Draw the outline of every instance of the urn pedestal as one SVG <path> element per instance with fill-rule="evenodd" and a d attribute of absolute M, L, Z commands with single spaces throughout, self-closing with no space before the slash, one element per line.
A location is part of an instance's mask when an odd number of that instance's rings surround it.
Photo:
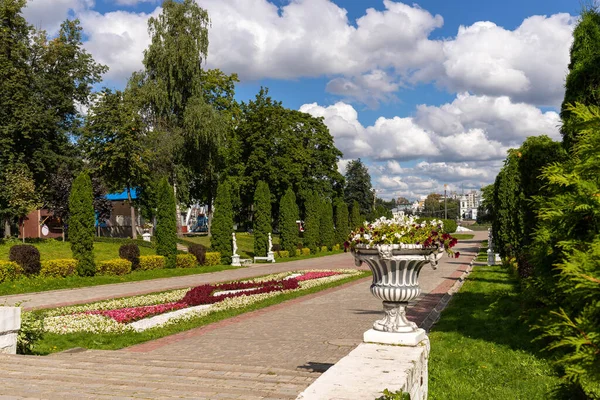
<path fill-rule="evenodd" d="M 357 266 L 366 263 L 373 273 L 373 281 L 370 287 L 371 293 L 383 302 L 384 318 L 373 323 L 373 328 L 364 333 L 363 338 L 365 342 L 415 346 L 426 338 L 426 333 L 406 318 L 406 308 L 409 302 L 419 296 L 421 292 L 418 281 L 419 274 L 425 263 L 430 263 L 433 268 L 437 268 L 437 262 L 443 253 L 439 252 L 437 247 L 428 248 L 418 245 L 378 245 L 371 247 L 364 245 L 357 245 L 353 252 Z"/>

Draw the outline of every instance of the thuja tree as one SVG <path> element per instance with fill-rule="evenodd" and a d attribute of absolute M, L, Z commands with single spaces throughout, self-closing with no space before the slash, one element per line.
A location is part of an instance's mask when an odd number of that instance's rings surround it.
<path fill-rule="evenodd" d="M 338 200 L 335 205 L 335 233 L 336 243 L 341 244 L 345 242 L 349 233 L 348 208 L 345 202 L 341 200 Z"/>
<path fill-rule="evenodd" d="M 93 204 L 93 196 L 92 183 L 90 177 L 86 172 L 82 172 L 73 182 L 69 199 L 69 208 L 70 214 L 68 222 L 68 235 L 73 256 L 77 261 L 77 271 L 80 276 L 93 276 L 95 272 L 94 253 L 95 216 Z"/>
<path fill-rule="evenodd" d="M 333 209 L 331 201 L 327 199 L 323 199 L 321 202 L 320 211 L 321 211 L 320 224 L 320 244 L 323 246 L 327 246 L 330 250 L 333 246 L 335 241 L 335 237 L 333 215 Z"/>
<path fill-rule="evenodd" d="M 212 235 L 210 239 L 211 247 L 211 251 L 221 252 L 221 259 L 222 263 L 227 264 L 231 263 L 232 247 L 233 215 L 231 200 L 230 187 L 229 183 L 226 181 L 218 185 L 214 209 L 214 213 L 211 230 Z"/>
<path fill-rule="evenodd" d="M 304 246 L 310 249 L 312 253 L 316 253 L 318 244 L 320 237 L 319 231 L 320 229 L 320 200 L 317 194 L 311 191 L 306 195 L 305 206 L 305 215 L 304 222 L 305 220 L 304 233 Z"/>
<path fill-rule="evenodd" d="M 167 266 L 171 268 L 175 267 L 177 251 L 177 234 L 176 207 L 173 189 L 166 178 L 163 178 L 158 185 L 157 192 L 158 205 L 156 217 L 157 217 L 157 224 L 155 233 L 157 244 L 156 254 L 166 257 L 167 261 Z"/>
<path fill-rule="evenodd" d="M 282 249 L 289 252 L 291 257 L 292 256 L 296 255 L 296 248 L 299 238 L 298 227 L 296 223 L 299 217 L 299 213 L 294 192 L 291 188 L 288 188 L 281 200 L 280 204 L 279 221 L 279 229 L 281 237 L 280 243 Z"/>
<path fill-rule="evenodd" d="M 360 207 L 358 202 L 354 201 L 352 204 L 350 219 L 350 228 L 353 230 L 362 225 L 363 223 L 363 219 L 360 213 Z"/>
<path fill-rule="evenodd" d="M 254 246 L 254 255 L 263 257 L 267 255 L 268 239 L 268 235 L 271 231 L 272 216 L 271 211 L 271 195 L 268 184 L 263 181 L 259 181 L 256 188 L 254 196 L 254 213 L 253 224 Z"/>

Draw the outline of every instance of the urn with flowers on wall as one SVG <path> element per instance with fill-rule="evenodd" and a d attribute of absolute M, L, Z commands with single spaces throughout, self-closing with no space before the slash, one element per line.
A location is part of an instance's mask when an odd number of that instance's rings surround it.
<path fill-rule="evenodd" d="M 373 328 L 364 333 L 364 341 L 368 342 L 414 346 L 426 338 L 425 331 L 406 318 L 406 307 L 410 301 L 418 297 L 421 292 L 418 280 L 421 269 L 428 263 L 435 269 L 439 260 L 444 253 L 458 257 L 459 253 L 454 253 L 451 249 L 458 241 L 450 235 L 443 232 L 443 221 L 433 220 L 419 222 L 413 217 L 400 216 L 392 219 L 383 217 L 371 223 L 367 223 L 351 233 L 345 245 L 350 248 L 358 267 L 365 262 L 373 272 L 373 281 L 370 288 L 372 294 L 383 302 L 384 318 L 375 322 Z"/>

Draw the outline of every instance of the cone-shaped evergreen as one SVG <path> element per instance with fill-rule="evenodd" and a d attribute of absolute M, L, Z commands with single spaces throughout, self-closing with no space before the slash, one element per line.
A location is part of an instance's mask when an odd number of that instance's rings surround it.
<path fill-rule="evenodd" d="M 304 242 L 304 246 L 310 249 L 312 253 L 316 253 L 318 244 L 320 237 L 319 231 L 320 229 L 320 200 L 316 193 L 311 191 L 307 194 L 305 204 L 305 221 Z"/>
<path fill-rule="evenodd" d="M 343 200 L 337 200 L 335 207 L 335 242 L 338 244 L 343 244 L 346 240 L 349 233 L 348 208 L 346 204 Z"/>
<path fill-rule="evenodd" d="M 320 203 L 321 203 L 320 212 L 321 210 L 320 227 L 320 244 L 323 246 L 327 246 L 328 250 L 332 248 L 334 244 L 335 238 L 333 215 L 333 210 L 332 203 L 327 199 L 322 199 Z"/>
<path fill-rule="evenodd" d="M 363 220 L 362 216 L 360 214 L 360 208 L 359 203 L 355 200 L 352 205 L 350 221 L 350 229 L 353 230 L 362 225 L 364 221 Z"/>
<path fill-rule="evenodd" d="M 221 262 L 224 264 L 230 264 L 233 249 L 232 246 L 233 219 L 233 213 L 231 199 L 230 186 L 227 181 L 218 185 L 214 209 L 214 214 L 211 227 L 211 251 L 221 252 Z"/>
<path fill-rule="evenodd" d="M 165 177 L 159 184 L 157 190 L 158 207 L 157 210 L 157 224 L 155 233 L 157 244 L 157 254 L 166 257 L 167 263 L 167 267 L 174 268 L 176 264 L 177 246 L 177 234 L 176 207 L 173 189 Z"/>
<path fill-rule="evenodd" d="M 73 256 L 78 262 L 77 267 L 77 271 L 80 276 L 93 276 L 95 272 L 94 254 L 95 214 L 93 206 L 93 196 L 92 183 L 90 177 L 86 172 L 82 172 L 73 182 L 69 200 L 69 210 L 70 214 L 68 222 L 68 237 L 71 244 L 71 249 Z"/>
<path fill-rule="evenodd" d="M 296 197 L 292 189 L 288 188 L 281 200 L 280 205 L 279 230 L 281 237 L 280 243 L 283 250 L 288 251 L 290 256 L 295 256 L 297 243 L 299 242 L 299 236 L 298 227 L 296 223 L 299 217 L 298 207 L 296 203 Z"/>
<path fill-rule="evenodd" d="M 254 255 L 257 256 L 263 257 L 267 255 L 268 239 L 268 235 L 272 230 L 271 221 L 272 223 L 271 208 L 271 195 L 268 184 L 263 181 L 258 181 L 254 197 L 254 213 L 253 224 L 254 246 Z"/>

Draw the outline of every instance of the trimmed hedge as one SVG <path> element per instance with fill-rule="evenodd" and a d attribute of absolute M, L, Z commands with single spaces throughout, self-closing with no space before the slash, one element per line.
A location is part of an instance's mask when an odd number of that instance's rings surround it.
<path fill-rule="evenodd" d="M 303 248 L 301 249 L 302 253 L 303 256 L 307 256 L 311 254 L 310 248 Z"/>
<path fill-rule="evenodd" d="M 104 261 L 97 263 L 96 270 L 97 274 L 104 275 L 125 275 L 131 273 L 132 268 L 132 264 L 130 261 L 123 259 L 111 259 L 113 260 Z"/>
<path fill-rule="evenodd" d="M 139 247 L 151 248 L 152 249 L 156 248 L 155 242 L 150 242 L 143 240 L 136 239 L 136 240 L 125 238 L 98 237 L 94 237 L 94 242 L 112 243 L 121 244 L 135 244 Z"/>
<path fill-rule="evenodd" d="M 0 260 L 0 283 L 6 281 L 11 281 L 16 279 L 23 274 L 23 270 L 21 266 L 19 266 L 16 262 Z"/>
<path fill-rule="evenodd" d="M 152 255 L 150 256 L 140 256 L 140 265 L 139 270 L 148 270 L 161 269 L 165 268 L 166 260 L 164 256 Z"/>
<path fill-rule="evenodd" d="M 277 258 L 289 258 L 290 256 L 289 251 L 281 250 L 279 251 L 274 253 L 276 259 Z"/>
<path fill-rule="evenodd" d="M 206 251 L 206 247 L 200 244 L 192 243 L 192 244 L 188 246 L 188 252 L 196 257 L 196 260 L 199 265 L 203 265 L 205 263 Z"/>
<path fill-rule="evenodd" d="M 178 254 L 176 258 L 176 267 L 179 268 L 194 268 L 198 265 L 196 256 L 192 254 Z"/>
<path fill-rule="evenodd" d="M 209 266 L 219 265 L 221 261 L 221 253 L 219 252 L 207 252 L 205 256 L 205 261 L 204 265 Z"/>
<path fill-rule="evenodd" d="M 65 277 L 70 276 L 76 274 L 77 270 L 77 259 L 54 259 L 52 260 L 46 260 L 41 262 L 41 269 L 39 275 L 43 277 Z"/>
<path fill-rule="evenodd" d="M 328 247 L 326 246 L 321 246 L 320 248 L 320 252 L 326 252 L 328 251 Z"/>
<path fill-rule="evenodd" d="M 22 245 L 16 245 L 11 247 L 9 251 L 9 261 L 15 262 L 23 269 L 23 273 L 27 275 L 35 275 L 39 274 L 41 267 L 39 250 L 33 245 L 24 244 Z"/>
<path fill-rule="evenodd" d="M 332 249 L 334 251 L 340 251 L 341 249 L 341 248 L 340 244 L 337 244 L 333 246 Z"/>
<path fill-rule="evenodd" d="M 131 243 L 127 243 L 129 244 L 124 244 L 120 246 L 119 251 L 119 257 L 127 260 L 132 263 L 132 270 L 137 270 L 139 267 L 139 262 L 140 252 L 139 248 L 137 244 Z"/>

